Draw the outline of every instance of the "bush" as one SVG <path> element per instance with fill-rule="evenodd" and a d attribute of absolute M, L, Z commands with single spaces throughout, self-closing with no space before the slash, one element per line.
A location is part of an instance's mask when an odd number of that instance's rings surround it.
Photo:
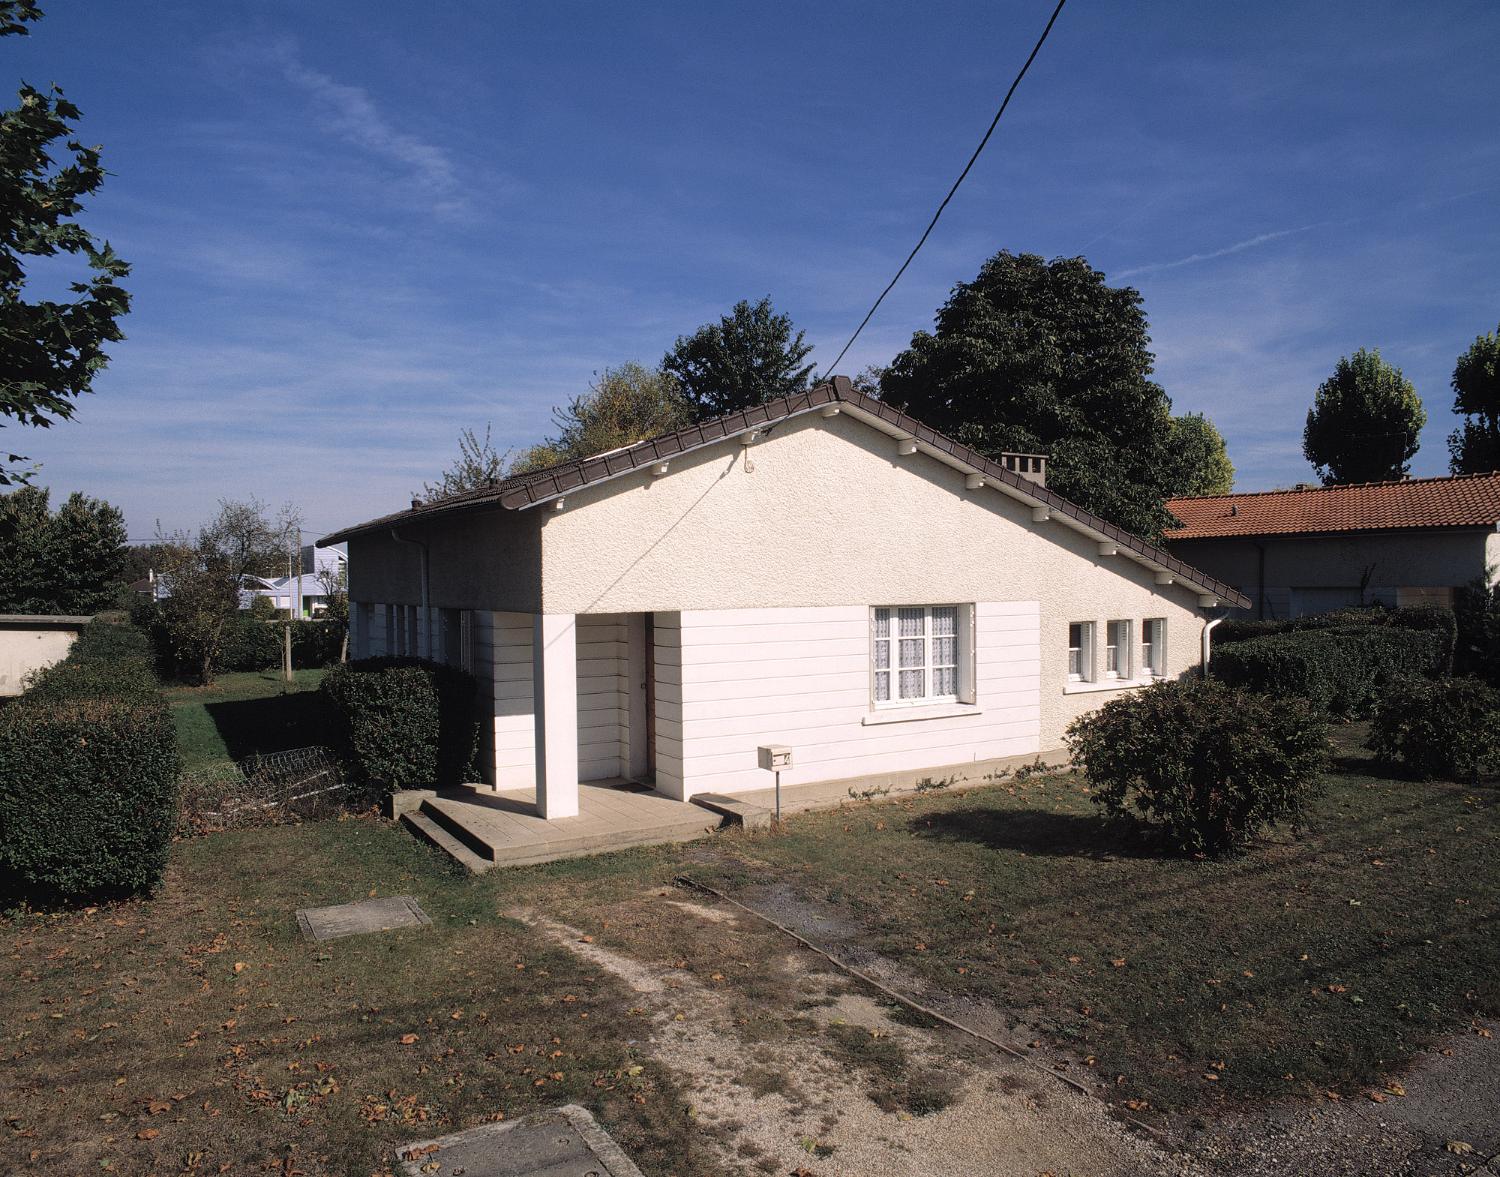
<path fill-rule="evenodd" d="M 1488 588 L 1481 580 L 1458 590 L 1455 600 L 1455 613 L 1458 635 L 1454 669 L 1459 673 L 1476 675 L 1493 686 L 1500 687 L 1500 584 Z"/>
<path fill-rule="evenodd" d="M 1074 763 L 1088 775 L 1094 801 L 1113 817 L 1135 814 L 1158 827 L 1177 850 L 1197 854 L 1220 854 L 1248 842 L 1266 825 L 1298 822 L 1309 786 L 1326 758 L 1326 731 L 1323 719 L 1302 700 L 1278 700 L 1233 689 L 1216 680 L 1190 680 L 1158 683 L 1116 700 L 1070 724 L 1067 735 Z"/>
<path fill-rule="evenodd" d="M 227 622 L 214 666 L 215 671 L 258 671 L 280 666 L 283 656 L 283 629 L 280 625 L 251 618 L 248 614 L 242 614 Z"/>
<path fill-rule="evenodd" d="M 0 713 L 0 839 L 6 864 L 29 884 L 66 896 L 149 889 L 162 875 L 176 818 L 176 782 L 179 766 L 175 727 L 163 697 L 116 697 L 17 702 Z"/>
<path fill-rule="evenodd" d="M 107 696 L 150 696 L 157 693 L 160 685 L 154 670 L 150 640 L 134 627 L 95 620 L 83 627 L 64 661 L 34 672 L 27 680 L 24 698 L 27 704 Z"/>
<path fill-rule="evenodd" d="M 346 625 L 334 620 L 299 619 L 293 622 L 292 643 L 293 665 L 299 668 L 309 668 L 330 666 L 339 662 L 342 653 Z"/>
<path fill-rule="evenodd" d="M 1451 663 L 1452 629 L 1411 627 L 1394 624 L 1360 624 L 1287 631 L 1237 642 L 1214 653 L 1212 673 L 1229 685 L 1276 696 L 1300 696 L 1334 717 L 1349 718 L 1367 715 L 1378 699 L 1396 683 L 1445 672 Z"/>
<path fill-rule="evenodd" d="M 1378 755 L 1419 778 L 1443 778 L 1469 781 L 1487 773 L 1500 772 L 1500 692 L 1475 679 L 1458 678 L 1439 681 L 1409 683 L 1390 693 L 1376 709 L 1367 746 Z"/>
<path fill-rule="evenodd" d="M 0 711 L 0 861 L 28 887 L 67 897 L 146 889 L 160 879 L 176 817 L 176 793 L 179 759 L 173 720 L 151 666 L 148 640 L 132 628 L 94 621 L 82 631 L 66 659 L 34 676 L 24 695 Z"/>
<path fill-rule="evenodd" d="M 336 667 L 324 678 L 321 688 L 339 718 L 342 749 L 359 780 L 384 793 L 412 788 L 451 787 L 473 777 L 478 728 L 475 680 L 471 675 L 448 666 L 411 658 L 368 658 Z"/>

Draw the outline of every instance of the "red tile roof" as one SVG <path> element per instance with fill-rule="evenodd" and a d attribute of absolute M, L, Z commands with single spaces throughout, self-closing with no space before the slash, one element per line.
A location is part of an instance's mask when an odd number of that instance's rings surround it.
<path fill-rule="evenodd" d="M 1191 498 L 1170 499 L 1165 506 L 1186 526 L 1167 533 L 1167 540 L 1425 528 L 1493 527 L 1500 522 L 1500 475 L 1499 471 L 1483 474 Z"/>

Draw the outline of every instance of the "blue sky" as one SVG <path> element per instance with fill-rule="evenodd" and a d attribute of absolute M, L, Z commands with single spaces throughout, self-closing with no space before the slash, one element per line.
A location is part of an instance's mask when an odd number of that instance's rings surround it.
<path fill-rule="evenodd" d="M 742 299 L 771 295 L 828 364 L 912 243 L 979 136 L 1051 9 L 1046 0 L 955 4 L 594 4 L 118 3 L 48 0 L 31 37 L 4 41 L 4 82 L 62 83 L 114 173 L 86 216 L 134 265 L 128 337 L 71 424 L 5 433 L 6 444 L 42 461 L 41 484 L 100 495 L 125 508 L 132 538 L 202 521 L 222 496 L 295 502 L 318 532 L 393 509 L 452 458 L 459 429 L 491 422 L 500 445 L 526 445 L 548 432 L 549 412 L 608 364 L 657 361 L 672 341 Z M 1206 411 L 1225 433 L 1243 490 L 1309 479 L 1299 432 L 1314 390 L 1343 353 L 1376 346 L 1414 380 L 1431 416 L 1414 472 L 1445 473 L 1453 358 L 1500 317 L 1499 7 L 1489 3 L 1112 4 L 1073 0 L 940 228 L 843 364 L 845 372 L 888 361 L 996 249 L 1085 256 L 1111 280 L 1143 291 L 1162 382 L 1179 411 Z"/>

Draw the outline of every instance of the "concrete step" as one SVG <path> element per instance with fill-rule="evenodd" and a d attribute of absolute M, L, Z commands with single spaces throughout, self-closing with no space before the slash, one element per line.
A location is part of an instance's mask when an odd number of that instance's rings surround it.
<path fill-rule="evenodd" d="M 444 829 L 449 836 L 462 843 L 476 856 L 494 862 L 494 848 L 477 832 L 464 823 L 459 816 L 451 812 L 442 804 L 440 797 L 424 801 L 419 811 L 426 819 Z"/>
<path fill-rule="evenodd" d="M 723 816 L 726 825 L 738 825 L 748 830 L 771 828 L 773 816 L 773 810 L 726 795 L 712 794 L 695 794 L 690 799 L 694 804 Z"/>
<path fill-rule="evenodd" d="M 420 811 L 409 811 L 402 815 L 401 822 L 417 836 L 446 853 L 472 874 L 482 873 L 493 868 L 494 862 L 476 854 L 463 842 L 451 835 L 445 827 L 433 821 Z"/>

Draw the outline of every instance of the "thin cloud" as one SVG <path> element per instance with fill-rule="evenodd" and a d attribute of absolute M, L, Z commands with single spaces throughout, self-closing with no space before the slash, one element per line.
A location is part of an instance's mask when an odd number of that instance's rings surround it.
<path fill-rule="evenodd" d="M 464 208 L 463 187 L 456 167 L 446 150 L 391 125 L 365 88 L 337 81 L 332 76 L 304 65 L 289 46 L 283 46 L 272 53 L 286 80 L 313 98 L 325 129 L 369 154 L 398 166 L 415 186 L 434 200 L 438 212 L 454 213 Z"/>
<path fill-rule="evenodd" d="M 1209 252 L 1197 253 L 1171 261 L 1148 264 L 1115 272 L 1113 277 L 1123 279 L 1139 275 L 1175 269 L 1236 254 L 1274 241 L 1301 234 L 1326 225 L 1331 222 L 1317 222 L 1306 225 L 1262 234 L 1235 243 L 1229 246 Z"/>

